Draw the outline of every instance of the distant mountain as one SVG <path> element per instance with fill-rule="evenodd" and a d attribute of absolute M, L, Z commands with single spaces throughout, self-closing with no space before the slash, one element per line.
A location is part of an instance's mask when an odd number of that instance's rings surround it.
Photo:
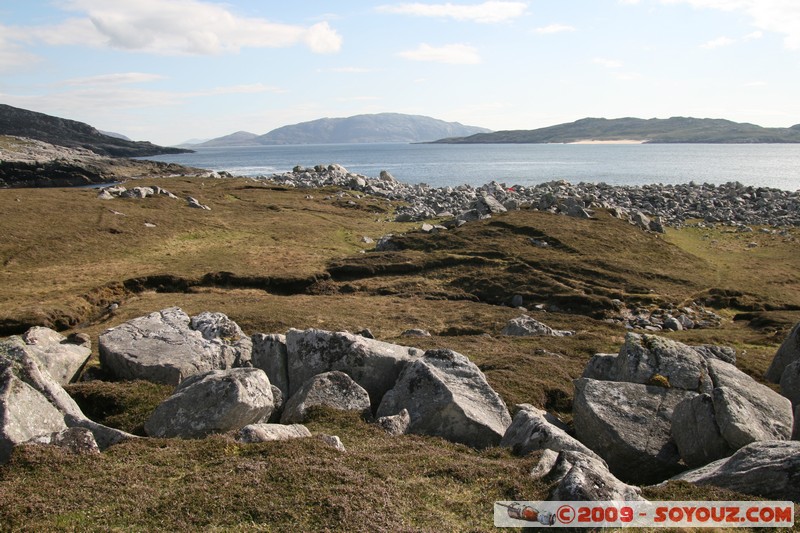
<path fill-rule="evenodd" d="M 245 132 L 239 132 L 203 143 L 198 146 L 246 146 L 269 145 L 396 142 L 409 143 L 432 141 L 443 137 L 462 136 L 491 131 L 484 128 L 463 125 L 456 122 L 446 122 L 429 117 L 394 113 L 360 115 L 344 118 L 325 118 L 281 127 L 259 136 Z"/>
<path fill-rule="evenodd" d="M 649 143 L 800 143 L 800 124 L 789 128 L 766 128 L 747 123 L 738 123 L 721 119 L 702 119 L 687 117 L 673 117 L 668 119 L 654 119 L 622 118 L 618 119 L 586 118 L 573 122 L 532 130 L 511 130 L 439 139 L 435 143 L 454 144 L 502 143 L 566 143 L 589 140 L 603 141 L 626 140 L 639 140 Z"/>
<path fill-rule="evenodd" d="M 259 143 L 255 140 L 259 138 L 259 135 L 244 131 L 239 131 L 222 137 L 221 137 L 198 143 L 198 146 L 207 147 L 221 147 L 246 146 Z"/>
<path fill-rule="evenodd" d="M 104 134 L 88 124 L 0 104 L 0 135 L 10 135 L 31 138 L 59 146 L 74 148 L 84 148 L 101 155 L 119 157 L 133 157 L 190 152 L 191 150 L 158 146 L 148 142 L 140 141 L 136 142 L 115 137 Z"/>

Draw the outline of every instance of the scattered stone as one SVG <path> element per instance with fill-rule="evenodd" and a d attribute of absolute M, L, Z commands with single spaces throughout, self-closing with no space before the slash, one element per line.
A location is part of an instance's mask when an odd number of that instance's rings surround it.
<path fill-rule="evenodd" d="M 221 433 L 239 429 L 268 418 L 275 406 L 269 380 L 262 370 L 254 368 L 238 368 L 227 370 L 216 370 L 191 376 L 181 382 L 173 394 L 158 406 L 145 423 L 144 427 L 146 434 L 152 437 L 173 438 L 201 438 L 213 433 Z"/>
<path fill-rule="evenodd" d="M 686 481 L 699 485 L 711 485 L 734 491 L 770 499 L 785 501 L 800 501 L 800 441 L 763 441 L 752 443 L 742 448 L 730 457 L 716 461 L 703 467 L 680 474 L 672 479 Z"/>
<path fill-rule="evenodd" d="M 341 453 L 346 453 L 347 450 L 339 437 L 334 435 L 319 434 L 314 437 L 316 438 L 337 451 Z"/>
<path fill-rule="evenodd" d="M 176 385 L 189 376 L 217 369 L 228 369 L 251 360 L 252 341 L 233 322 L 221 313 L 204 313 L 192 319 L 178 307 L 172 307 L 131 320 L 119 326 L 107 330 L 99 336 L 100 359 L 102 366 L 118 378 L 131 380 L 140 379 L 161 383 Z"/>
<path fill-rule="evenodd" d="M 427 330 L 421 329 L 412 328 L 404 331 L 401 333 L 401 337 L 430 337 L 431 335 Z"/>
<path fill-rule="evenodd" d="M 308 410 L 314 406 L 326 406 L 334 409 L 346 411 L 355 411 L 368 416 L 370 412 L 370 402 L 368 393 L 349 376 L 341 371 L 332 371 L 316 375 L 303 384 L 301 388 L 290 397 L 284 408 L 281 423 L 300 423 L 304 421 Z"/>
<path fill-rule="evenodd" d="M 204 210 L 212 210 L 209 206 L 202 204 L 195 198 L 190 196 L 191 197 L 187 197 L 187 202 L 188 206 L 192 208 L 196 208 Z"/>
<path fill-rule="evenodd" d="M 558 337 L 574 335 L 575 331 L 559 330 L 555 330 L 545 324 L 534 319 L 527 315 L 522 315 L 510 321 L 501 332 L 502 335 L 515 336 L 549 336 Z"/>
<path fill-rule="evenodd" d="M 512 297 L 511 302 L 511 306 L 515 308 L 518 308 L 523 306 L 524 302 L 523 296 L 522 296 L 518 294 Z"/>
<path fill-rule="evenodd" d="M 36 437 L 24 443 L 30 445 L 49 445 L 56 446 L 74 454 L 99 454 L 100 450 L 92 432 L 87 429 L 79 427 L 71 427 L 60 431 Z"/>
<path fill-rule="evenodd" d="M 376 423 L 379 426 L 391 436 L 398 436 L 407 433 L 411 420 L 408 410 L 404 408 L 397 415 L 384 416 L 377 418 Z"/>
<path fill-rule="evenodd" d="M 372 244 L 375 242 L 374 239 L 371 238 L 367 236 L 363 236 L 360 242 L 364 244 Z"/>
<path fill-rule="evenodd" d="M 562 429 L 550 423 L 546 417 L 547 413 L 528 404 L 517 405 L 519 409 L 514 416 L 511 424 L 506 431 L 500 443 L 501 447 L 509 447 L 516 455 L 525 455 L 533 451 L 547 449 L 559 452 L 565 450 L 577 451 L 604 463 L 601 458 L 583 444 L 568 434 Z"/>
<path fill-rule="evenodd" d="M 257 423 L 247 425 L 240 429 L 237 435 L 237 440 L 244 443 L 257 443 L 264 442 L 288 440 L 296 438 L 304 438 L 312 436 L 311 432 L 304 425 L 298 424 L 271 424 Z"/>
<path fill-rule="evenodd" d="M 511 418 L 502 399 L 488 384 L 482 372 L 464 356 L 450 350 L 429 350 L 420 358 L 409 363 L 402 372 L 395 385 L 383 398 L 377 412 L 378 416 L 393 415 L 407 408 L 411 418 L 410 433 L 438 436 L 477 448 L 498 445 L 511 422 Z"/>

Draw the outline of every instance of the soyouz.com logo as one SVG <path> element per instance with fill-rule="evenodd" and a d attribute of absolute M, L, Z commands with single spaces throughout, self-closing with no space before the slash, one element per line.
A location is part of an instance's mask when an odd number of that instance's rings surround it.
<path fill-rule="evenodd" d="M 524 527 L 528 526 L 549 527 L 696 527 L 794 527 L 794 503 L 786 501 L 707 501 L 615 501 L 539 502 L 501 501 L 494 504 L 494 526 L 499 527 Z"/>

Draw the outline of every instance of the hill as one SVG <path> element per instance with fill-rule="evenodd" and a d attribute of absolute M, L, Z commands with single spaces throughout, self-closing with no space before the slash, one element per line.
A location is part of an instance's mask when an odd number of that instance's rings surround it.
<path fill-rule="evenodd" d="M 767 128 L 747 123 L 738 123 L 722 119 L 702 119 L 687 117 L 673 117 L 668 119 L 650 119 L 628 118 L 613 119 L 597 118 L 586 118 L 573 122 L 532 130 L 511 130 L 440 139 L 435 143 L 452 144 L 504 143 L 569 143 L 589 140 L 600 141 L 636 140 L 650 143 L 800 143 L 800 128 L 793 126 L 789 128 Z"/>
<path fill-rule="evenodd" d="M 104 134 L 88 124 L 72 120 L 65 119 L 6 105 L 0 103 L 0 135 L 24 137 L 64 147 L 87 149 L 99 155 L 118 157 L 136 157 L 190 152 L 189 150 L 159 146 L 146 141 L 132 141 Z"/>
<path fill-rule="evenodd" d="M 429 117 L 394 113 L 358 115 L 344 118 L 325 118 L 281 127 L 259 136 L 243 132 L 239 132 L 200 144 L 201 147 L 306 144 L 361 143 L 401 142 L 405 143 L 426 142 L 447 137 L 464 136 L 491 131 L 484 128 L 463 125 L 457 122 L 447 122 Z"/>

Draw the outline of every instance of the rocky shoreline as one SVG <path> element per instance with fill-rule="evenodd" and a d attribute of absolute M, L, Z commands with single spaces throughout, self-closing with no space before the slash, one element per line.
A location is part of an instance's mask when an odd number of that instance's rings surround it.
<path fill-rule="evenodd" d="M 454 218 L 456 222 L 479 219 L 495 213 L 527 206 L 540 210 L 584 218 L 591 217 L 594 209 L 609 209 L 617 216 L 648 230 L 662 232 L 664 226 L 681 227 L 691 222 L 702 224 L 723 224 L 735 226 L 758 226 L 787 227 L 800 226 L 800 190 L 792 192 L 771 188 L 746 186 L 737 182 L 720 185 L 690 183 L 678 185 L 615 186 L 602 183 L 587 183 L 571 184 L 565 181 L 556 181 L 529 186 L 509 185 L 493 182 L 477 187 L 462 185 L 455 187 L 431 187 L 425 184 L 408 184 L 398 181 L 388 172 L 382 171 L 377 179 L 351 172 L 336 163 L 306 168 L 299 166 L 288 172 L 259 177 L 281 185 L 300 188 L 338 187 L 406 203 L 396 211 L 398 221 L 420 221 L 438 218 Z"/>

